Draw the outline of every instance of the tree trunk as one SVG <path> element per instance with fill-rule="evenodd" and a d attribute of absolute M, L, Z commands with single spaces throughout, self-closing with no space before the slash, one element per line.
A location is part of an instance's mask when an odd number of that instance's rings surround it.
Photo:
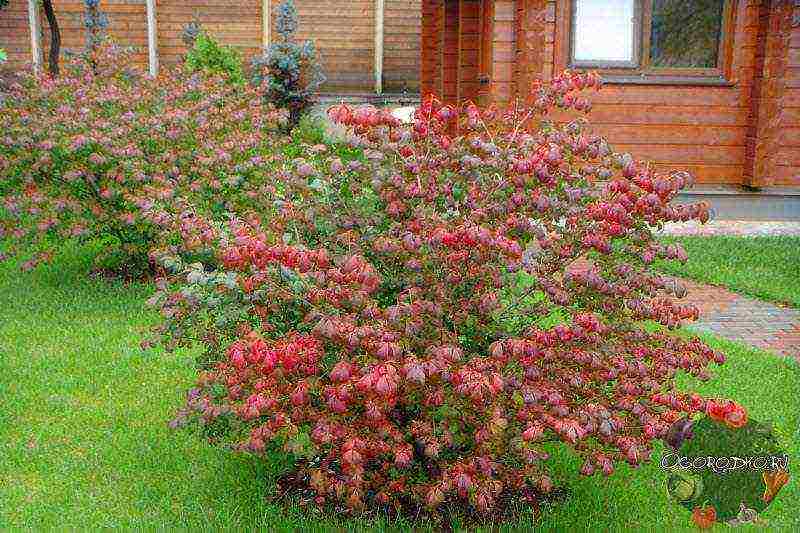
<path fill-rule="evenodd" d="M 47 19 L 51 34 L 51 39 L 49 55 L 49 67 L 51 76 L 59 76 L 59 58 L 61 42 L 60 30 L 58 24 L 52 5 L 52 0 L 43 0 L 43 6 L 45 15 Z"/>

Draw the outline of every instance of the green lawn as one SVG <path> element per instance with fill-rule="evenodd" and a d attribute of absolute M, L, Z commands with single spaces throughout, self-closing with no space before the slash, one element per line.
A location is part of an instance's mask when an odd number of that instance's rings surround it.
<path fill-rule="evenodd" d="M 685 266 L 675 262 L 662 262 L 657 266 L 665 272 L 706 283 L 723 286 L 733 291 L 781 304 L 788 304 L 794 307 L 800 307 L 800 237 L 777 236 L 771 237 L 750 237 L 715 236 L 711 237 L 664 237 L 662 241 L 682 243 L 690 259 Z"/>
<path fill-rule="evenodd" d="M 22 275 L 11 263 L 0 264 L 0 485 L 0 529 L 96 529 L 101 528 L 279 530 L 403 529 L 407 524 L 329 519 L 297 510 L 284 511 L 264 501 L 263 495 L 270 487 L 270 469 L 253 460 L 208 447 L 191 433 L 170 431 L 166 425 L 193 376 L 191 353 L 172 355 L 158 351 L 142 352 L 138 346 L 141 331 L 156 320 L 142 305 L 149 288 L 86 280 L 87 257 L 73 252 L 57 259 L 55 265 Z M 666 499 L 663 473 L 654 463 L 635 471 L 624 467 L 609 480 L 579 477 L 574 459 L 562 452 L 555 455 L 556 478 L 566 483 L 570 492 L 566 501 L 548 506 L 536 525 L 547 530 L 690 530 L 689 513 Z M 762 352 L 714 340 L 731 357 L 712 383 L 700 386 L 702 392 L 738 398 L 755 418 L 773 420 L 794 461 L 800 454 L 800 408 L 800 370 L 796 364 Z M 764 515 L 773 529 L 800 530 L 800 484 L 796 476 Z M 530 518 L 502 529 L 530 529 Z"/>

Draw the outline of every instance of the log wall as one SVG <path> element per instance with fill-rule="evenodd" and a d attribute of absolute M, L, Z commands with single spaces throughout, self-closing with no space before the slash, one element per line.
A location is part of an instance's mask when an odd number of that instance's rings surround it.
<path fill-rule="evenodd" d="M 610 83 L 592 97 L 594 107 L 589 117 L 595 131 L 607 137 L 616 149 L 653 162 L 661 170 L 681 169 L 691 171 L 701 184 L 747 185 L 757 187 L 780 185 L 800 186 L 800 0 L 740 0 L 735 2 L 730 59 L 726 67 L 728 84 L 722 86 L 621 84 Z M 571 4 L 569 0 L 484 0 L 478 13 L 489 15 L 479 22 L 477 34 L 462 30 L 459 42 L 459 52 L 469 58 L 475 49 L 479 57 L 491 57 L 491 65 L 484 67 L 491 82 L 488 88 L 478 87 L 479 93 L 486 93 L 492 101 L 503 103 L 526 95 L 534 79 L 548 80 L 568 66 Z M 422 87 L 451 100 L 454 92 L 463 101 L 475 93 L 470 67 L 462 68 L 461 89 L 436 92 L 436 84 L 426 83 L 432 71 L 429 67 L 423 71 Z M 445 12 L 459 6 L 464 9 L 465 0 L 444 0 Z"/>

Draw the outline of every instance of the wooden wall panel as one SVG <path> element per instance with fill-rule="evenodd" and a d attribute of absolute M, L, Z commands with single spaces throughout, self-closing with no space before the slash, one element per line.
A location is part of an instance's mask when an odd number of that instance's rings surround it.
<path fill-rule="evenodd" d="M 458 77 L 457 100 L 460 102 L 477 101 L 479 87 L 478 83 L 480 46 L 480 0 L 459 0 L 458 57 Z"/>
<path fill-rule="evenodd" d="M 622 144 L 635 145 L 639 144 L 652 145 L 698 145 L 710 147 L 723 146 L 741 147 L 745 144 L 746 131 L 743 127 L 734 125 L 726 126 L 722 125 L 711 128 L 704 124 L 696 125 L 680 125 L 681 136 L 674 135 L 676 126 L 672 124 L 635 124 L 597 123 L 592 121 L 592 131 L 608 139 L 613 139 L 612 146 L 617 147 Z"/>
<path fill-rule="evenodd" d="M 107 31 L 119 45 L 132 47 L 134 51 L 134 62 L 141 67 L 147 67 L 147 42 L 146 9 L 145 0 L 101 0 L 100 7 L 107 15 L 109 24 Z M 85 49 L 86 43 L 86 30 L 84 24 L 85 5 L 83 1 L 75 0 L 53 0 L 53 6 L 59 26 L 61 36 L 62 62 L 68 52 L 79 52 Z M 46 18 L 40 9 L 42 22 L 43 40 L 43 47 L 46 64 L 50 41 L 50 30 Z"/>
<path fill-rule="evenodd" d="M 795 0 L 793 9 L 789 10 L 785 15 L 783 27 L 787 35 L 784 41 L 786 48 L 786 55 L 787 59 L 783 72 L 783 85 L 781 93 L 781 106 L 784 111 L 784 115 L 780 129 L 780 154 L 786 153 L 792 156 L 785 165 L 780 159 L 771 176 L 767 176 L 767 183 L 773 185 L 789 185 L 800 188 L 800 130 L 800 2 Z"/>
<path fill-rule="evenodd" d="M 435 0 L 422 0 L 421 12 L 420 75 L 420 93 L 423 98 L 435 92 L 435 88 L 434 79 L 437 66 L 437 44 L 439 36 L 436 25 L 436 12 L 439 6 Z"/>
<path fill-rule="evenodd" d="M 10 0 L 9 5 L 4 9 L 0 11 L 0 48 L 4 49 L 8 56 L 7 62 L 3 65 L 2 69 L 16 69 L 21 68 L 32 61 L 31 55 L 30 34 L 28 26 L 28 19 L 27 0 Z"/>
<path fill-rule="evenodd" d="M 328 81 L 322 90 L 342 92 L 370 92 L 374 89 L 375 0 L 295 0 L 300 19 L 297 39 L 314 41 L 320 53 Z M 254 55 L 261 53 L 262 39 L 262 0 L 158 0 L 157 5 L 159 63 L 166 65 L 178 64 L 187 51 L 181 37 L 184 28 L 195 19 L 202 27 L 221 42 L 239 50 L 247 67 Z M 384 17 L 384 74 L 386 90 L 415 92 L 419 89 L 422 0 L 386 0 Z M 120 44 L 135 47 L 135 60 L 143 67 L 147 65 L 146 0 L 101 0 L 101 8 L 108 16 L 110 24 L 107 32 Z M 0 46 L 8 50 L 10 57 L 9 67 L 17 68 L 31 60 L 27 16 L 27 1 L 11 0 L 9 8 L 0 12 Z M 65 50 L 82 50 L 85 44 L 84 5 L 81 0 L 54 0 L 54 7 L 62 33 L 62 43 Z M 48 45 L 48 27 L 44 21 L 44 47 Z M 272 3 L 274 31 L 274 10 L 277 0 Z"/>
<path fill-rule="evenodd" d="M 491 96 L 491 75 L 493 71 L 493 43 L 494 21 L 494 0 L 487 0 L 480 3 L 479 18 L 479 60 L 478 71 L 479 77 L 483 78 L 483 82 L 478 85 L 478 101 L 479 105 L 484 106 L 490 102 Z"/>
<path fill-rule="evenodd" d="M 700 183 L 742 183 L 747 176 L 748 141 L 753 119 L 753 108 L 761 103 L 753 101 L 754 79 L 763 69 L 757 57 L 760 0 L 742 0 L 736 4 L 736 10 L 730 73 L 731 86 L 643 85 L 607 85 L 601 93 L 591 96 L 595 107 L 590 117 L 597 131 L 637 157 L 650 160 L 659 168 L 681 168 L 694 171 Z M 502 103 L 526 95 L 531 82 L 536 78 L 549 79 L 566 66 L 569 2 L 564 0 L 485 0 L 479 13 L 491 11 L 491 23 L 482 22 L 478 37 L 479 71 L 491 75 L 491 85 L 487 91 L 492 100 Z M 774 163 L 773 178 L 768 178 L 763 184 L 798 184 L 795 152 L 800 131 L 800 38 L 796 25 L 788 30 L 789 11 L 797 19 L 798 3 L 773 1 L 766 9 L 774 19 L 777 5 L 784 6 L 784 30 L 781 34 L 773 25 L 768 31 L 772 41 L 780 40 L 783 44 L 774 46 L 782 51 L 780 76 L 781 96 L 777 97 L 781 128 L 785 133 L 772 157 Z M 470 52 L 474 45 L 463 31 L 459 40 L 462 55 Z M 482 58 L 488 51 L 491 65 L 482 66 Z M 453 40 L 445 35 L 446 47 Z M 485 31 L 492 33 L 484 42 Z M 437 87 L 432 78 L 428 86 Z M 463 84 L 466 76 L 458 76 Z"/>
<path fill-rule="evenodd" d="M 444 24 L 445 16 L 444 0 L 433 0 L 434 6 L 434 19 L 433 23 L 435 36 L 432 46 L 434 62 L 433 77 L 432 82 L 433 92 L 437 97 L 442 98 L 443 90 L 443 66 L 444 54 L 443 54 L 445 38 Z"/>
<path fill-rule="evenodd" d="M 747 139 L 752 115 L 751 98 L 754 77 L 757 70 L 755 49 L 759 22 L 758 0 L 739 0 L 736 6 L 730 74 L 733 85 L 720 87 L 675 85 L 640 85 L 608 84 L 598 93 L 591 93 L 593 108 L 588 117 L 593 129 L 606 137 L 615 149 L 629 152 L 635 157 L 651 161 L 660 170 L 687 170 L 693 173 L 699 183 L 740 184 L 744 182 L 747 166 Z M 547 80 L 567 66 L 569 34 L 570 2 L 565 0 L 547 0 L 546 6 L 538 5 L 536 24 L 544 23 L 543 34 L 544 48 L 541 73 Z M 542 36 L 542 28 L 536 27 L 535 33 Z"/>
<path fill-rule="evenodd" d="M 237 50 L 244 61 L 245 66 L 249 66 L 251 59 L 261 51 L 262 30 L 261 25 L 261 0 L 238 0 L 234 2 L 223 0 L 158 0 L 157 5 L 158 54 L 160 62 L 165 65 L 174 65 L 181 61 L 188 50 L 182 38 L 183 30 L 196 19 L 200 24 L 202 29 L 221 43 Z"/>
<path fill-rule="evenodd" d="M 459 41 L 459 1 L 448 0 L 444 2 L 443 17 L 442 71 L 442 91 L 441 89 L 442 100 L 449 103 L 456 103 L 458 95 L 458 61 L 459 53 L 458 49 Z"/>
<path fill-rule="evenodd" d="M 544 73 L 551 62 L 546 55 L 547 50 L 548 22 L 548 11 L 554 7 L 552 3 L 545 0 L 517 0 L 517 59 L 515 75 L 517 82 L 517 97 L 524 99 L 529 93 L 533 81 L 544 77 Z"/>
<path fill-rule="evenodd" d="M 490 93 L 493 100 L 499 103 L 509 102 L 515 96 L 516 82 L 514 75 L 516 68 L 516 37 L 517 25 L 516 21 L 517 13 L 516 2 L 512 0 L 494 0 L 493 38 L 492 43 L 493 71 L 491 77 L 491 84 Z"/>
<path fill-rule="evenodd" d="M 758 16 L 755 21 L 756 27 L 752 33 L 753 38 L 748 40 L 746 47 L 751 48 L 754 61 L 753 83 L 748 89 L 750 93 L 750 113 L 746 132 L 745 149 L 744 183 L 748 185 L 754 185 L 756 181 L 755 174 L 757 165 L 756 160 L 759 132 L 759 125 L 764 123 L 764 112 L 761 108 L 763 102 L 762 93 L 766 86 L 764 78 L 764 71 L 767 39 L 765 34 L 769 26 L 770 14 L 770 2 L 767 1 L 758 6 Z"/>
<path fill-rule="evenodd" d="M 744 178 L 743 173 L 743 167 L 741 164 L 717 165 L 705 163 L 701 164 L 691 163 L 682 163 L 678 165 L 673 163 L 655 162 L 651 166 L 658 172 L 666 173 L 679 169 L 691 173 L 699 184 L 728 185 L 737 185 L 742 183 Z"/>
<path fill-rule="evenodd" d="M 797 90 L 800 85 L 800 25 L 794 21 L 800 20 L 800 3 L 791 1 L 766 0 L 758 12 L 759 36 L 757 43 L 756 66 L 757 71 L 753 91 L 752 119 L 748 133 L 748 166 L 746 170 L 747 183 L 754 186 L 790 185 L 795 187 L 800 186 L 800 143 L 795 130 L 800 128 L 800 96 Z"/>
<path fill-rule="evenodd" d="M 419 92 L 420 83 L 422 0 L 385 0 L 384 30 L 384 61 L 383 68 L 384 88 L 385 92 Z"/>
<path fill-rule="evenodd" d="M 320 54 L 327 81 L 322 90 L 333 92 L 371 92 L 374 88 L 374 47 L 375 17 L 373 0 L 294 0 L 299 14 L 299 27 L 296 36 L 298 40 L 313 40 Z"/>

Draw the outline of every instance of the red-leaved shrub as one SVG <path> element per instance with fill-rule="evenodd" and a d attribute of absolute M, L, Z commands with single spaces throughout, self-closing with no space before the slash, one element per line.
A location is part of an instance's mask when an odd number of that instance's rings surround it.
<path fill-rule="evenodd" d="M 423 505 L 433 509 L 447 501 L 462 501 L 482 512 L 490 512 L 501 498 L 549 491 L 555 483 L 547 469 L 547 443 L 561 442 L 583 459 L 582 474 L 611 474 L 619 461 L 636 466 L 649 459 L 653 445 L 682 415 L 706 410 L 708 401 L 696 394 L 676 391 L 674 378 L 680 371 L 705 379 L 709 362 L 723 363 L 724 357 L 696 339 L 686 339 L 643 324 L 649 319 L 673 330 L 698 311 L 674 300 L 686 290 L 651 270 L 655 258 L 687 259 L 680 246 L 659 244 L 652 232 L 665 222 L 708 218 L 707 205 L 680 206 L 669 203 L 690 178 L 684 173 L 661 175 L 625 154 L 618 154 L 580 118 L 562 122 L 548 121 L 549 115 L 590 109 L 581 91 L 601 87 L 596 75 L 565 72 L 547 85 L 535 85 L 529 100 L 505 108 L 449 107 L 426 99 L 408 126 L 376 108 L 333 107 L 330 117 L 350 128 L 365 158 L 347 165 L 326 151 L 313 163 L 297 160 L 285 166 L 274 217 L 235 218 L 215 236 L 220 270 L 210 272 L 161 252 L 158 260 L 183 276 L 178 284 L 162 280 L 154 300 L 166 318 L 160 332 L 169 346 L 198 341 L 206 347 L 198 380 L 175 424 L 199 420 L 214 439 L 257 454 L 279 449 L 293 456 L 297 478 L 312 490 L 318 502 L 342 503 L 353 509 Z"/>
<path fill-rule="evenodd" d="M 123 250 L 123 261 L 146 263 L 149 251 L 158 243 L 173 242 L 187 205 L 211 219 L 224 219 L 227 211 L 242 212 L 260 207 L 265 188 L 271 187 L 273 159 L 284 142 L 274 133 L 286 120 L 286 114 L 264 105 L 256 89 L 229 85 L 223 77 L 187 73 L 178 69 L 164 69 L 159 78 L 150 78 L 131 66 L 128 52 L 105 39 L 88 55 L 74 57 L 61 77 L 27 77 L 15 85 L 0 106 L 0 237 L 6 234 L 18 244 L 78 237 L 112 237 Z M 47 250 L 24 265 L 30 267 L 50 255 Z"/>

